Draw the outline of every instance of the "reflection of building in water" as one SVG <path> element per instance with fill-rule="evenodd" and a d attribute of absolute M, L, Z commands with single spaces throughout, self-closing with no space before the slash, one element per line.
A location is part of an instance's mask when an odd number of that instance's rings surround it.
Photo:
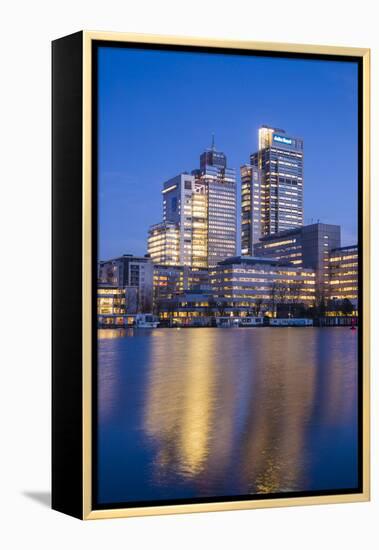
<path fill-rule="evenodd" d="M 243 463 L 241 470 L 244 474 L 244 480 L 249 492 L 270 493 L 297 490 L 301 490 L 307 470 L 307 460 L 304 443 L 306 427 L 312 409 L 316 372 L 316 367 L 313 363 L 304 369 L 304 334 L 297 331 L 291 334 L 291 338 L 284 332 L 274 339 L 268 336 L 265 342 L 255 348 L 254 354 L 258 364 L 265 364 L 265 368 L 259 370 L 255 382 L 254 397 L 249 398 L 245 420 L 248 437 L 241 437 L 240 445 Z M 312 354 L 312 343 L 307 349 Z"/>
<path fill-rule="evenodd" d="M 232 331 L 225 334 L 223 345 L 214 346 L 211 331 L 202 330 L 186 345 L 179 333 L 169 343 L 171 361 L 167 361 L 167 341 L 155 337 L 146 409 L 145 430 L 158 449 L 154 466 L 155 483 L 166 484 L 169 477 L 177 474 L 184 480 L 192 479 L 198 486 L 199 495 L 223 492 L 226 482 L 230 487 L 230 478 L 236 478 L 236 493 L 263 492 L 298 489 L 304 474 L 304 432 L 312 407 L 316 371 L 314 365 L 301 372 L 303 361 L 301 341 L 305 333 L 298 333 L 298 347 L 289 344 L 287 331 L 281 333 L 274 346 L 268 341 L 254 348 L 252 356 L 241 351 L 240 343 L 233 342 Z M 253 366 L 254 358 L 258 362 L 267 362 L 266 368 L 256 371 Z M 267 360 L 267 350 L 269 346 L 271 359 Z M 299 372 L 294 372 L 293 364 L 297 365 Z M 172 365 L 181 365 L 179 370 Z M 264 338 L 262 330 L 259 335 Z"/>
<path fill-rule="evenodd" d="M 320 427 L 325 425 L 334 426 L 344 423 L 344 419 L 353 418 L 352 412 L 358 410 L 356 405 L 357 393 L 358 364 L 357 359 L 357 333 L 348 329 L 336 330 L 332 328 L 333 340 L 332 347 L 328 342 L 328 334 L 324 329 L 317 331 L 314 345 L 315 361 L 317 365 L 317 382 L 315 390 L 315 399 L 313 405 L 312 415 L 315 421 Z M 353 430 L 353 424 L 349 427 Z"/>
<path fill-rule="evenodd" d="M 198 331 L 188 346 L 180 336 L 189 332 L 176 333 L 169 344 L 171 361 L 167 361 L 167 342 L 155 337 L 146 406 L 145 431 L 158 450 L 154 462 L 154 484 L 167 485 L 176 476 L 195 484 L 199 495 L 220 494 L 232 485 L 236 493 L 269 493 L 304 490 L 309 487 L 308 466 L 311 459 L 309 441 L 310 434 L 343 425 L 346 418 L 350 418 L 355 384 L 353 368 L 350 380 L 340 368 L 346 334 L 341 333 L 341 341 L 331 350 L 328 341 L 328 329 L 319 332 L 321 340 L 315 339 L 313 331 L 305 332 L 300 329 L 295 331 L 277 331 L 274 341 L 268 332 L 259 331 L 259 346 L 251 340 L 252 331 L 240 332 L 242 338 L 245 333 L 246 342 L 233 342 L 232 331 L 226 331 L 222 344 L 213 342 L 211 330 Z M 250 347 L 254 350 L 250 357 L 245 350 Z M 266 366 L 255 370 L 254 364 Z"/>
<path fill-rule="evenodd" d="M 203 469 L 208 453 L 208 444 L 212 422 L 214 393 L 213 382 L 213 367 L 211 363 L 211 340 L 205 341 L 200 335 L 199 339 L 191 339 L 184 353 L 182 340 L 179 333 L 171 334 L 169 345 L 171 360 L 167 361 L 167 339 L 154 338 L 153 343 L 151 373 L 149 383 L 145 423 L 145 431 L 157 444 L 158 449 L 155 463 L 157 476 L 164 475 L 167 470 L 177 469 L 184 477 L 196 475 Z M 181 368 L 169 369 L 172 364 Z"/>

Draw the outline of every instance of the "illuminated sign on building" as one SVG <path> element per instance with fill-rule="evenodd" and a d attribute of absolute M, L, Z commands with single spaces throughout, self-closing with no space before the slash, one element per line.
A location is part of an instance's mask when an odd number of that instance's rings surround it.
<path fill-rule="evenodd" d="M 274 141 L 288 145 L 292 145 L 293 140 L 289 138 L 282 136 L 281 136 L 277 134 L 273 134 L 273 141 Z"/>

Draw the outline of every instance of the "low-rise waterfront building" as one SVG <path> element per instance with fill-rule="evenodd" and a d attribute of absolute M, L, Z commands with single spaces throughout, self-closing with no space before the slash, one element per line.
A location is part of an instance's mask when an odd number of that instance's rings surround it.
<path fill-rule="evenodd" d="M 166 299 L 161 299 L 159 303 L 158 314 L 161 320 L 171 324 L 183 325 L 187 326 L 191 325 L 208 326 L 212 324 L 212 318 L 215 314 L 215 311 L 212 294 L 206 291 L 194 290 L 178 294 Z"/>
<path fill-rule="evenodd" d="M 139 312 L 151 312 L 153 297 L 153 265 L 149 257 L 142 257 L 125 254 L 123 256 L 108 260 L 99 262 L 99 281 L 100 285 L 104 283 L 113 285 L 117 287 L 135 287 L 137 290 L 137 308 Z"/>
<path fill-rule="evenodd" d="M 272 259 L 242 256 L 228 259 L 221 262 L 210 272 L 211 284 L 215 300 L 222 299 L 228 308 L 232 307 L 234 313 L 254 311 L 257 316 L 263 312 L 275 316 L 278 306 L 283 304 L 302 305 L 307 308 L 313 306 L 315 301 L 316 278 L 314 269 L 293 265 Z"/>
<path fill-rule="evenodd" d="M 326 300 L 329 294 L 330 266 L 329 255 L 332 250 L 341 246 L 341 230 L 339 225 L 326 224 L 322 223 L 316 223 L 271 235 L 261 238 L 259 242 L 254 245 L 254 250 L 255 256 L 272 258 L 305 268 L 312 268 L 315 272 L 316 289 L 319 300 Z"/>
<path fill-rule="evenodd" d="M 300 309 L 304 311 L 308 308 L 313 306 L 315 301 L 315 273 L 312 269 L 293 266 L 270 259 L 247 257 L 235 257 L 226 259 L 210 271 L 211 292 L 207 290 L 193 290 L 165 296 L 160 299 L 158 309 L 160 318 L 184 325 L 193 325 L 195 317 L 197 324 L 208 325 L 214 323 L 216 318 L 225 317 L 275 316 L 286 307 L 286 317 L 290 316 Z"/>
<path fill-rule="evenodd" d="M 129 286 L 125 287 L 120 287 L 108 284 L 103 284 L 97 287 L 97 313 L 99 326 L 126 326 L 132 324 L 134 319 L 134 315 L 137 311 L 137 288 Z"/>
<path fill-rule="evenodd" d="M 329 293 L 329 299 L 333 302 L 342 302 L 347 299 L 353 305 L 356 311 L 358 303 L 358 245 L 352 246 L 347 246 L 334 249 L 330 252 L 329 259 L 330 280 Z"/>
<path fill-rule="evenodd" d="M 174 295 L 182 293 L 186 291 L 195 289 L 203 291 L 210 291 L 209 274 L 208 270 L 204 269 L 200 270 L 191 268 L 188 266 L 178 266 L 154 265 L 154 276 L 153 280 L 154 292 L 154 304 L 156 305 L 159 300 L 173 297 Z"/>

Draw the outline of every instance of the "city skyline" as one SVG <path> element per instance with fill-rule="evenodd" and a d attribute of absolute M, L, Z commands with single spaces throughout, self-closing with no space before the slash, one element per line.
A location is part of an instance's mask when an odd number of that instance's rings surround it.
<path fill-rule="evenodd" d="M 328 62 L 234 56 L 230 65 L 230 56 L 184 53 L 148 52 L 101 48 L 99 60 L 99 197 L 99 258 L 104 259 L 127 253 L 141 255 L 146 253 L 147 232 L 149 225 L 159 222 L 162 216 L 160 197 L 163 182 L 185 171 L 191 172 L 198 164 L 199 155 L 210 146 L 213 132 L 216 137 L 216 148 L 225 153 L 230 167 L 237 172 L 237 228 L 240 228 L 241 183 L 238 170 L 258 148 L 257 137 L 258 129 L 263 123 L 285 128 L 289 135 L 300 135 L 304 140 L 304 224 L 319 221 L 342 225 L 342 245 L 356 243 L 357 173 L 357 110 L 356 67 L 354 63 Z M 253 82 L 258 68 L 271 86 L 242 90 L 227 79 L 232 67 L 237 78 L 251 69 L 245 80 Z M 218 71 L 223 71 L 226 80 L 222 89 L 212 96 L 209 89 Z M 207 108 L 199 110 L 199 118 L 187 112 L 189 95 L 195 109 L 209 93 Z M 140 69 L 142 55 L 147 73 L 152 74 L 153 100 L 151 88 L 144 90 L 145 72 Z M 194 84 L 189 76 L 202 69 L 202 87 L 194 94 Z M 277 86 L 284 73 L 290 78 L 279 95 Z M 226 95 L 232 92 L 236 99 L 224 104 Z M 237 253 L 240 253 L 240 236 L 238 231 Z M 343 196 L 343 209 L 336 207 Z M 233 124 L 225 118 L 234 115 Z M 110 79 L 109 71 L 118 75 Z M 304 117 L 308 106 L 308 119 Z"/>

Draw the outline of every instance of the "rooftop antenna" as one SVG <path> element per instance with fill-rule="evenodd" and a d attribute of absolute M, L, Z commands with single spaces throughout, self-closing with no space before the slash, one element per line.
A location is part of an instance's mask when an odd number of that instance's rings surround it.
<path fill-rule="evenodd" d="M 212 135 L 212 141 L 211 148 L 214 152 L 215 148 L 215 136 L 213 132 Z"/>

